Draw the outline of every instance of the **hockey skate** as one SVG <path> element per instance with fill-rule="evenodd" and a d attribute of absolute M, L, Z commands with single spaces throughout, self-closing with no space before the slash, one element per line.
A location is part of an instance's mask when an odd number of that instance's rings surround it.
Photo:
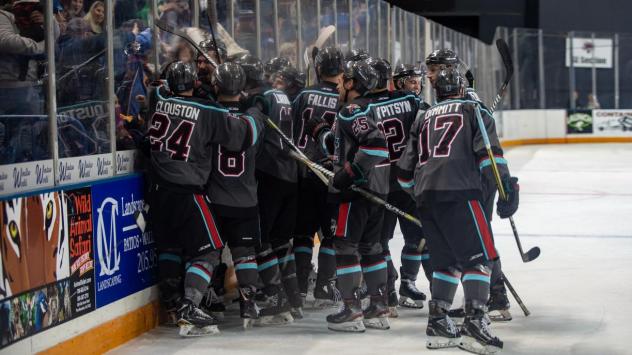
<path fill-rule="evenodd" d="M 246 329 L 252 328 L 254 324 L 259 317 L 259 311 L 257 306 L 254 300 L 255 294 L 254 289 L 250 288 L 239 288 L 240 298 L 239 302 L 240 308 L 240 316 L 243 321 L 243 328 Z"/>
<path fill-rule="evenodd" d="M 500 288 L 493 287 L 491 291 L 490 298 L 487 304 L 488 310 L 488 314 L 491 321 L 496 322 L 503 322 L 512 320 L 512 316 L 509 311 L 510 305 L 509 300 L 507 297 L 506 291 L 504 287 Z"/>
<path fill-rule="evenodd" d="M 491 334 L 488 324 L 484 318 L 484 310 L 466 306 L 466 316 L 461 329 L 462 340 L 459 344 L 459 348 L 473 353 L 485 355 L 489 354 L 493 354 L 499 351 L 503 348 L 503 342 Z"/>
<path fill-rule="evenodd" d="M 423 301 L 426 300 L 426 295 L 417 288 L 414 280 L 406 279 L 402 279 L 400 284 L 399 293 L 400 296 L 399 301 L 399 305 L 403 307 L 418 309 L 423 308 Z"/>
<path fill-rule="evenodd" d="M 288 295 L 288 300 L 291 307 L 290 310 L 291 314 L 294 319 L 301 319 L 304 317 L 303 308 L 303 299 L 300 293 L 296 292 L 288 292 L 287 297 Z"/>
<path fill-rule="evenodd" d="M 259 313 L 259 318 L 255 325 L 282 325 L 292 323 L 294 319 L 290 313 L 291 307 L 287 299 L 285 292 L 279 287 L 275 287 L 271 295 L 268 296 L 269 303 L 268 307 L 262 308 Z"/>
<path fill-rule="evenodd" d="M 458 329 L 450 317 L 448 316 L 447 307 L 442 307 L 439 303 L 442 301 L 430 300 L 429 303 L 429 314 L 428 323 L 426 331 L 427 339 L 426 347 L 430 349 L 438 349 L 455 347 L 459 346 L 461 339 L 461 335 Z"/>
<path fill-rule="evenodd" d="M 201 307 L 205 312 L 210 314 L 216 318 L 220 321 L 224 321 L 224 312 L 227 310 L 223 302 L 223 297 L 218 296 L 217 291 L 213 287 L 209 287 L 206 296 L 202 299 L 201 303 Z"/>
<path fill-rule="evenodd" d="M 337 289 L 335 285 L 335 279 L 330 280 L 321 282 L 317 281 L 313 293 L 314 299 L 313 308 L 320 308 L 333 307 L 337 303 L 341 301 L 341 298 Z"/>
<path fill-rule="evenodd" d="M 364 319 L 363 320 L 364 325 L 368 328 L 385 330 L 390 329 L 390 323 L 388 318 L 389 314 L 389 308 L 387 305 L 387 301 L 385 293 L 385 285 L 378 290 L 379 294 L 370 296 L 370 306 L 365 310 L 363 312 Z"/>
<path fill-rule="evenodd" d="M 326 318 L 328 325 L 328 329 L 335 331 L 348 332 L 365 332 L 366 328 L 363 322 L 363 313 L 357 291 L 357 289 L 352 299 L 343 300 L 342 304 L 338 312 L 327 316 Z"/>
<path fill-rule="evenodd" d="M 189 300 L 185 299 L 177 311 L 178 319 L 177 323 L 180 329 L 179 332 L 180 336 L 185 337 L 191 337 L 218 334 L 219 330 L 217 326 L 218 322 L 216 318 L 211 315 L 206 313 L 201 309 L 196 306 Z"/>
<path fill-rule="evenodd" d="M 397 308 L 399 302 L 396 290 L 393 289 L 389 291 L 388 297 L 388 301 L 389 313 L 390 311 L 389 317 L 393 318 L 397 318 L 399 316 Z"/>

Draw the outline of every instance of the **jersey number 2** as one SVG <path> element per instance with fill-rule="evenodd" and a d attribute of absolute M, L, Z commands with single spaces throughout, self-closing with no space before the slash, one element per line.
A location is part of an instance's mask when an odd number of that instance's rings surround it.
<path fill-rule="evenodd" d="M 419 161 L 420 165 L 424 165 L 430 159 L 431 155 L 438 158 L 443 157 L 449 157 L 451 150 L 451 146 L 463 126 L 463 115 L 444 115 L 435 117 L 433 130 L 436 132 L 443 131 L 438 143 L 431 150 L 430 143 L 430 120 L 425 120 L 422 127 L 419 138 Z"/>
<path fill-rule="evenodd" d="M 187 161 L 190 149 L 189 141 L 194 128 L 195 124 L 191 122 L 182 120 L 176 128 L 174 129 L 166 140 L 165 139 L 171 125 L 171 121 L 166 114 L 156 112 L 152 116 L 148 133 L 150 140 L 151 151 L 162 151 L 164 146 L 170 154 L 171 159 Z"/>

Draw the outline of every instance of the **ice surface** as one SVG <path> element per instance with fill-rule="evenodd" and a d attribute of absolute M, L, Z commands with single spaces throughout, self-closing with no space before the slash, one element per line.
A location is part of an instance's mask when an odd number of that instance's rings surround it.
<path fill-rule="evenodd" d="M 589 145 L 559 145 L 518 147 L 507 151 L 511 172 L 521 179 L 521 204 L 515 219 L 525 250 L 537 245 L 543 250 L 540 258 L 524 265 L 519 257 L 508 221 L 496 218 L 493 223 L 498 249 L 502 256 L 504 271 L 532 313 L 525 318 L 515 301 L 511 298 L 514 320 L 508 323 L 494 323 L 492 329 L 505 343 L 505 354 L 630 354 L 632 332 L 632 144 L 593 144 Z M 228 315 L 220 336 L 192 339 L 179 339 L 176 329 L 160 327 L 137 338 L 112 351 L 113 354 L 161 353 L 192 354 L 206 353 L 221 354 L 255 353 L 260 354 L 399 354 L 431 352 L 425 348 L 425 329 L 427 310 L 400 309 L 400 317 L 391 321 L 391 331 L 368 330 L 363 334 L 343 334 L 327 331 L 324 317 L 329 311 L 306 310 L 306 318 L 288 326 L 254 329 L 246 332 L 241 330 L 237 312 Z M 403 242 L 399 233 L 391 243 L 393 260 L 398 260 Z M 426 293 L 429 285 L 421 273 L 417 285 Z M 437 354 L 465 354 L 457 349 L 432 351 Z M 454 305 L 460 305 L 462 297 L 459 290 Z"/>

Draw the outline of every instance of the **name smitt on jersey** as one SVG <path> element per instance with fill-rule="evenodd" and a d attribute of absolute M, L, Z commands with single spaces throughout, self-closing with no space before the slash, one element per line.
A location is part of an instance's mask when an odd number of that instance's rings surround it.
<path fill-rule="evenodd" d="M 334 97 L 324 96 L 316 94 L 309 94 L 308 97 L 308 104 L 311 105 L 327 108 L 332 109 L 337 109 L 338 97 Z"/>
<path fill-rule="evenodd" d="M 158 101 L 156 105 L 156 111 L 159 112 L 192 120 L 197 120 L 201 109 L 178 103 L 174 103 L 163 101 Z"/>
<path fill-rule="evenodd" d="M 425 115 L 424 117 L 427 118 L 438 115 L 449 113 L 454 113 L 459 112 L 461 104 L 463 103 L 446 103 L 448 104 L 443 104 L 441 105 L 428 110 Z"/>
<path fill-rule="evenodd" d="M 381 119 L 393 116 L 393 115 L 405 113 L 412 112 L 412 107 L 409 101 L 400 101 L 396 102 L 386 105 L 376 107 L 377 118 L 381 120 Z"/>

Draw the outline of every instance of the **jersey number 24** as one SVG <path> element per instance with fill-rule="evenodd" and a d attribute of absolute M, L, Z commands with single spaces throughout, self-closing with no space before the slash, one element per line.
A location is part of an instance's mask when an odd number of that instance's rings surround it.
<path fill-rule="evenodd" d="M 182 120 L 174 130 L 167 136 L 171 123 L 170 117 L 162 113 L 157 112 L 153 114 L 150 122 L 150 126 L 148 130 L 148 134 L 152 151 L 162 151 L 164 149 L 170 153 L 171 159 L 178 160 L 187 161 L 191 147 L 189 143 L 195 124 L 188 121 Z"/>

